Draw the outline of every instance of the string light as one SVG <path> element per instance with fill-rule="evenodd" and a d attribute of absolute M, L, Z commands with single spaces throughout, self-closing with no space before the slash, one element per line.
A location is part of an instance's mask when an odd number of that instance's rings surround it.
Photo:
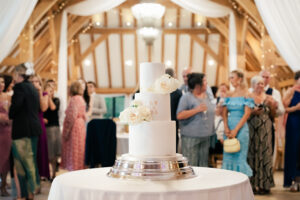
<path fill-rule="evenodd" d="M 33 27 L 36 29 L 39 29 L 45 25 L 47 22 L 48 24 L 48 21 L 55 18 L 55 16 L 59 14 L 66 6 L 70 1 L 71 0 L 66 0 L 62 1 L 60 4 L 59 2 L 58 8 L 57 10 L 53 10 L 51 15 L 48 16 L 43 19 L 37 24 Z"/>
<path fill-rule="evenodd" d="M 231 4 L 234 9 L 235 10 L 236 10 L 238 14 L 246 18 L 247 21 L 256 28 L 258 29 L 256 30 L 261 30 L 261 28 L 265 27 L 262 25 L 260 25 L 253 20 L 248 14 L 248 13 L 243 10 L 235 0 L 228 0 Z"/>

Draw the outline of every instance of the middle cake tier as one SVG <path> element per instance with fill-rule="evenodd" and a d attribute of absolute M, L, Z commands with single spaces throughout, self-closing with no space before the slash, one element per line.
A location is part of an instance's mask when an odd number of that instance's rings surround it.
<path fill-rule="evenodd" d="M 133 156 L 139 156 L 153 157 L 176 156 L 176 125 L 175 121 L 152 121 L 150 122 L 143 122 L 139 124 L 130 126 L 129 129 L 129 154 Z"/>
<path fill-rule="evenodd" d="M 148 93 L 144 92 L 146 93 L 136 93 L 135 96 L 135 100 L 141 101 L 141 102 L 151 110 L 152 120 L 155 121 L 170 121 L 171 119 L 170 97 L 170 94 L 162 94 L 152 93 Z"/>

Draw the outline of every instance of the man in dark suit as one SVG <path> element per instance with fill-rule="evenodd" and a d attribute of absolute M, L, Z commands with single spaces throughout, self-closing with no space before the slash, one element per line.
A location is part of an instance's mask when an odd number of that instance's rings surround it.
<path fill-rule="evenodd" d="M 9 116 L 12 121 L 12 137 L 13 141 L 12 146 L 12 151 L 14 159 L 14 163 L 21 188 L 21 198 L 33 199 L 33 193 L 38 187 L 39 178 L 37 173 L 36 160 L 37 140 L 42 131 L 38 114 L 40 106 L 39 96 L 38 92 L 28 80 L 29 76 L 34 72 L 33 67 L 28 62 L 15 67 L 14 78 L 15 85 L 13 89 L 14 91 L 12 98 L 11 106 L 9 112 Z"/>
<path fill-rule="evenodd" d="M 182 93 L 180 89 L 176 89 L 176 90 L 172 92 L 170 97 L 171 103 L 171 120 L 176 121 L 176 150 L 178 153 L 178 147 L 179 137 L 178 133 L 179 125 L 178 121 L 176 117 L 176 113 L 179 101 L 182 95 Z M 174 77 L 174 70 L 171 68 L 167 68 L 165 72 L 171 76 L 172 77 Z"/>

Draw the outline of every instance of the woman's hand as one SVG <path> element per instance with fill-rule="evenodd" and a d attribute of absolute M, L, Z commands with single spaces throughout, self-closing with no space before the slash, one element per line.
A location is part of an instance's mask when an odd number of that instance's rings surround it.
<path fill-rule="evenodd" d="M 252 112 L 252 114 L 256 115 L 260 115 L 263 111 L 263 109 L 258 107 L 255 107 Z"/>
<path fill-rule="evenodd" d="M 295 107 L 296 110 L 300 110 L 300 102 L 296 104 Z"/>
<path fill-rule="evenodd" d="M 203 103 L 201 104 L 195 108 L 197 111 L 198 112 L 203 112 L 208 110 L 206 109 L 208 109 L 206 104 Z"/>
<path fill-rule="evenodd" d="M 235 138 L 238 132 L 238 130 L 234 129 L 230 131 L 230 138 Z"/>
<path fill-rule="evenodd" d="M 225 134 L 229 139 L 230 135 L 230 129 L 228 127 L 224 127 L 224 132 Z"/>

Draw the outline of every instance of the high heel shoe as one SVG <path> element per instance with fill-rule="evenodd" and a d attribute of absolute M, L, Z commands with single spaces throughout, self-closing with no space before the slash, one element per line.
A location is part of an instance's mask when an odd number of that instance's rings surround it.
<path fill-rule="evenodd" d="M 1 188 L 1 196 L 4 197 L 10 196 L 10 195 L 5 188 Z"/>
<path fill-rule="evenodd" d="M 290 187 L 290 191 L 292 192 L 296 192 L 300 190 L 300 189 L 299 186 L 300 188 L 299 184 L 300 183 L 298 183 L 294 181 L 293 181 L 291 186 Z"/>

